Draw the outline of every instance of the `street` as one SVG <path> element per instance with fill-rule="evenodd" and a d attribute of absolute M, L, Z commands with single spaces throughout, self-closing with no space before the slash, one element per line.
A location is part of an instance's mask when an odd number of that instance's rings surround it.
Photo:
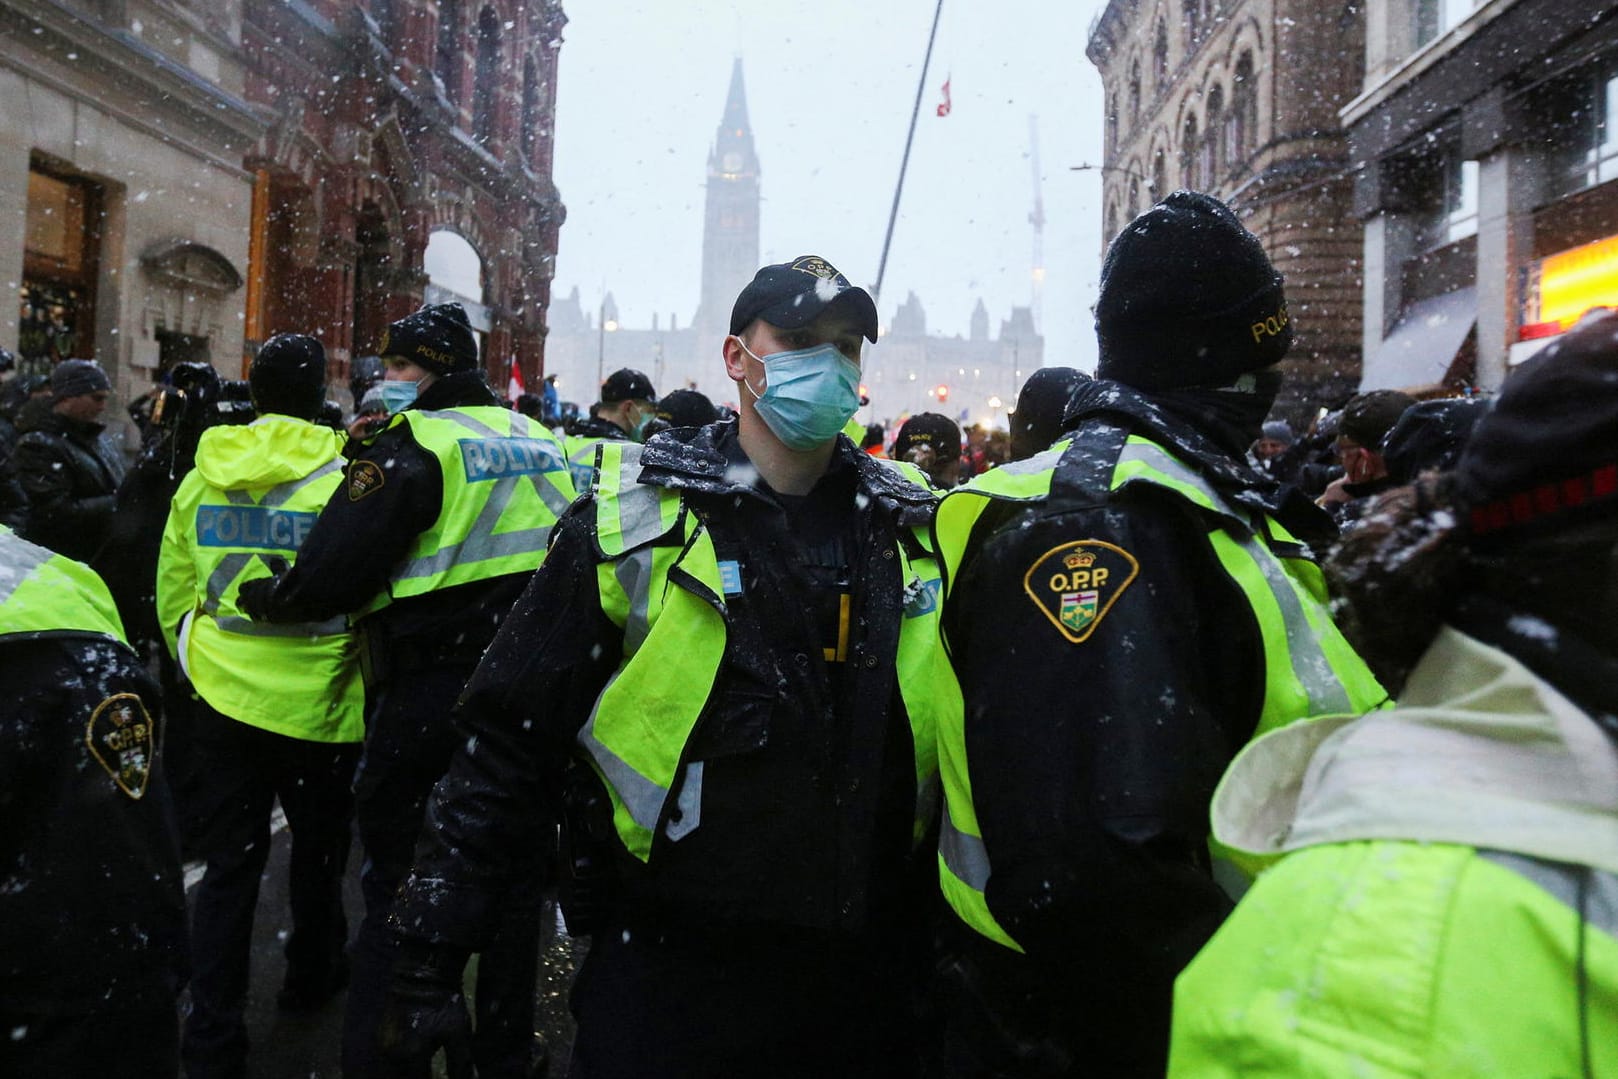
<path fill-rule="evenodd" d="M 321 1011 L 304 1014 L 283 1012 L 276 1008 L 275 998 L 284 974 L 283 945 L 291 927 L 287 888 L 290 837 L 279 809 L 274 813 L 272 850 L 263 880 L 254 928 L 251 983 L 247 1008 L 247 1025 L 251 1048 L 248 1060 L 248 1079 L 337 1079 L 340 1075 L 340 1048 L 343 1008 L 347 993 L 339 993 Z M 576 958 L 582 954 L 582 943 L 567 937 L 558 920 L 556 933 L 547 935 L 536 1003 L 536 1028 L 551 1050 L 550 1077 L 565 1074 L 572 1029 L 565 1000 Z M 359 925 L 363 909 L 359 883 L 361 853 L 356 842 L 344 886 L 344 900 L 351 940 Z M 187 895 L 203 873 L 201 863 L 186 864 Z M 441 1055 L 435 1063 L 435 1077 L 444 1075 Z"/>

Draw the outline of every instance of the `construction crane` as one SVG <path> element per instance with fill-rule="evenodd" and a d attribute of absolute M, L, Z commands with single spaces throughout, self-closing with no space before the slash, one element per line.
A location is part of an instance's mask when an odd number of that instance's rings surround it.
<path fill-rule="evenodd" d="M 1042 326 L 1042 297 L 1045 268 L 1043 253 L 1043 228 L 1045 221 L 1042 196 L 1037 121 L 1037 115 L 1029 114 L 1030 149 L 1029 154 L 1032 181 L 1033 207 L 1027 219 L 1032 226 L 1031 281 L 1031 312 L 1036 330 Z"/>

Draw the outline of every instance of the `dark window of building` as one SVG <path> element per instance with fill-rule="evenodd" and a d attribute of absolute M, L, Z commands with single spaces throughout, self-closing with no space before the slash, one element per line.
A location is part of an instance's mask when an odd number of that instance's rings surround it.
<path fill-rule="evenodd" d="M 1155 93 L 1161 93 L 1167 84 L 1168 70 L 1168 39 L 1165 25 L 1160 19 L 1156 27 L 1153 49 L 1153 88 Z"/>
<path fill-rule="evenodd" d="M 1110 152 L 1116 148 L 1118 133 L 1117 97 L 1115 93 L 1108 97 L 1106 125 L 1106 149 Z"/>
<path fill-rule="evenodd" d="M 449 101 L 454 104 L 459 104 L 461 99 L 460 57 L 461 49 L 461 12 L 459 0 L 439 0 L 434 70 L 443 85 Z"/>
<path fill-rule="evenodd" d="M 1562 195 L 1618 179 L 1618 60 L 1610 60 L 1603 65 L 1586 70 L 1568 82 L 1551 105 L 1553 113 L 1561 113 L 1551 125 L 1558 130 L 1552 145 L 1551 194 Z"/>
<path fill-rule="evenodd" d="M 1474 235 L 1477 231 L 1479 200 L 1479 174 L 1477 161 L 1463 160 L 1457 146 L 1452 144 L 1433 159 L 1425 186 L 1429 193 L 1424 202 L 1424 209 L 1418 211 L 1417 226 L 1418 247 L 1422 250 L 1432 250 Z"/>
<path fill-rule="evenodd" d="M 104 200 L 99 185 L 48 164 L 36 155 L 29 166 L 18 350 L 26 368 L 43 371 L 48 363 L 65 358 L 94 357 L 94 305 Z"/>
<path fill-rule="evenodd" d="M 1166 152 L 1160 147 L 1154 155 L 1152 180 L 1148 195 L 1154 202 L 1160 199 L 1167 193 L 1166 172 Z"/>
<path fill-rule="evenodd" d="M 1418 49 L 1450 30 L 1466 18 L 1474 8 L 1479 5 L 1480 0 L 1416 0 L 1412 9 L 1413 25 L 1413 39 Z"/>
<path fill-rule="evenodd" d="M 1138 117 L 1141 98 L 1141 76 L 1139 60 L 1132 61 L 1129 80 L 1129 106 L 1130 116 L 1133 121 Z"/>
<path fill-rule="evenodd" d="M 521 144 L 523 161 L 531 167 L 535 166 L 534 157 L 537 131 L 539 126 L 539 92 L 537 72 L 534 60 L 530 57 L 524 60 L 521 117 Z"/>
<path fill-rule="evenodd" d="M 1202 190 L 1202 177 L 1199 171 L 1199 129 L 1196 115 L 1189 115 L 1184 122 L 1181 155 L 1181 164 L 1184 184 L 1194 190 Z"/>
<path fill-rule="evenodd" d="M 495 132 L 497 111 L 496 102 L 498 75 L 500 63 L 500 19 L 492 8 L 486 7 L 479 13 L 473 105 L 473 133 L 481 141 L 486 142 Z"/>
<path fill-rule="evenodd" d="M 1203 0 L 1182 0 L 1183 14 L 1183 23 L 1189 40 L 1196 40 L 1201 32 Z"/>
<path fill-rule="evenodd" d="M 1251 151 L 1250 141 L 1257 129 L 1257 97 L 1251 53 L 1245 52 L 1239 58 L 1233 77 L 1231 102 L 1224 119 L 1225 143 L 1225 159 L 1233 168 L 1245 159 Z"/>
<path fill-rule="evenodd" d="M 1221 116 L 1224 106 L 1222 87 L 1214 86 L 1208 93 L 1205 130 L 1201 147 L 1202 173 L 1209 189 L 1216 187 L 1222 174 L 1223 166 L 1220 142 L 1221 138 Z"/>
<path fill-rule="evenodd" d="M 1140 192 L 1140 181 L 1136 176 L 1130 179 L 1128 211 L 1131 220 L 1138 215 L 1141 209 Z"/>
<path fill-rule="evenodd" d="M 378 28 L 379 36 L 384 45 L 391 45 L 395 28 L 394 24 L 395 18 L 393 0 L 373 0 L 370 7 L 371 15 Z"/>

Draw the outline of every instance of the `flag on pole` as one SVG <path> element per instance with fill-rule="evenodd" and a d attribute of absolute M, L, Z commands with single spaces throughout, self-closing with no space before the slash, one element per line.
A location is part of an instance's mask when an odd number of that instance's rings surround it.
<path fill-rule="evenodd" d="M 522 374 L 516 358 L 514 356 L 510 362 L 508 382 L 507 398 L 515 404 L 520 395 L 526 392 Z"/>
<path fill-rule="evenodd" d="M 950 76 L 947 75 L 942 87 L 943 100 L 936 108 L 936 113 L 938 117 L 947 117 L 950 113 L 951 109 L 950 86 Z"/>

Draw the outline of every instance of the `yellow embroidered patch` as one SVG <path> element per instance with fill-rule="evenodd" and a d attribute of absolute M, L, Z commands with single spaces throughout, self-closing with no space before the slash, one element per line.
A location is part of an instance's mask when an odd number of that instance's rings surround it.
<path fill-rule="evenodd" d="M 155 725 L 140 698 L 133 693 L 120 693 L 105 699 L 93 711 L 86 728 L 86 743 L 92 755 L 125 794 L 138 801 L 146 789 L 155 755 L 156 733 Z"/>
<path fill-rule="evenodd" d="M 372 461 L 355 461 L 349 468 L 347 491 L 349 500 L 356 502 L 382 488 L 385 482 L 385 475 L 380 467 Z"/>
<path fill-rule="evenodd" d="M 1032 564 L 1024 576 L 1024 590 L 1056 628 L 1072 643 L 1081 643 L 1090 637 L 1122 594 L 1138 575 L 1139 563 L 1131 554 L 1116 545 L 1097 540 L 1082 540 L 1063 544 L 1048 551 Z"/>

